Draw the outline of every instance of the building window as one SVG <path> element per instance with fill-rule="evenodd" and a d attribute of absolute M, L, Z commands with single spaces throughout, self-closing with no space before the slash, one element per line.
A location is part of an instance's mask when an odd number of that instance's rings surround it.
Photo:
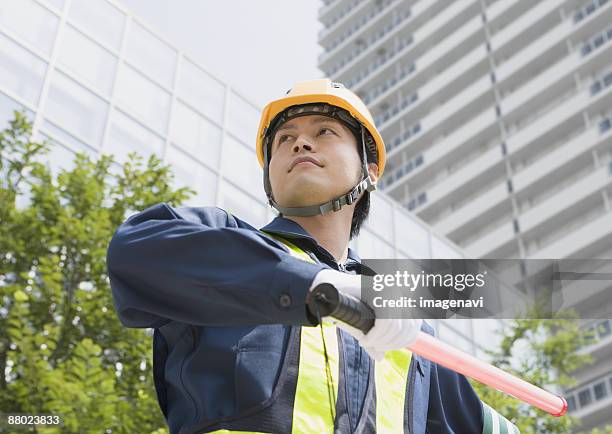
<path fill-rule="evenodd" d="M 507 188 L 509 193 L 512 193 L 513 191 L 513 187 L 512 180 L 507 180 Z"/>
<path fill-rule="evenodd" d="M 582 11 L 578 11 L 574 16 L 574 23 L 576 23 L 583 19 L 583 15 Z"/>
<path fill-rule="evenodd" d="M 214 124 L 186 105 L 181 102 L 176 102 L 174 109 L 174 113 L 171 119 L 170 136 L 171 140 L 179 146 L 190 153 L 194 156 L 215 168 L 218 166 L 219 155 L 222 138 L 222 130 Z"/>
<path fill-rule="evenodd" d="M 427 196 L 425 192 L 421 193 L 420 193 L 418 197 L 418 204 L 420 205 L 424 204 L 427 200 Z"/>
<path fill-rule="evenodd" d="M 587 332 L 588 332 L 585 336 L 585 346 L 591 345 L 594 344 L 597 340 L 596 331 L 594 326 L 591 326 L 587 328 Z"/>
<path fill-rule="evenodd" d="M 573 395 L 569 396 L 567 396 L 568 411 L 572 412 L 572 411 L 576 410 L 576 404 L 575 399 Z"/>
<path fill-rule="evenodd" d="M 56 33 L 59 23 L 59 19 L 47 9 L 36 2 L 31 0 L 23 0 L 16 2 L 3 2 L 2 12 L 0 15 L 0 25 L 4 28 L 10 29 L 20 39 L 24 39 L 30 44 L 38 49 L 48 57 L 51 53 Z"/>
<path fill-rule="evenodd" d="M 608 166 L 609 174 L 611 174 L 612 176 L 612 162 L 610 162 Z"/>
<path fill-rule="evenodd" d="M 591 49 L 590 45 L 587 42 L 586 44 L 582 46 L 581 51 L 581 55 L 584 56 L 588 55 L 590 53 Z"/>
<path fill-rule="evenodd" d="M 408 140 L 411 137 L 417 134 L 420 130 L 420 124 L 418 123 L 412 127 L 408 129 L 403 133 L 397 136 L 389 141 L 389 150 L 390 150 L 400 145 L 404 141 Z"/>
<path fill-rule="evenodd" d="M 69 13 L 69 21 L 74 22 L 84 29 L 87 29 L 88 34 L 96 40 L 101 42 L 117 50 L 120 48 L 122 34 L 126 19 L 126 16 L 109 2 L 102 0 L 94 0 L 90 1 L 75 1 L 71 2 Z"/>
<path fill-rule="evenodd" d="M 609 320 L 603 320 L 595 326 L 596 332 L 600 339 L 604 338 L 611 334 L 611 328 Z"/>
<path fill-rule="evenodd" d="M 417 167 L 421 165 L 424 161 L 423 156 L 424 155 L 420 154 L 415 158 L 414 163 L 416 168 Z"/>
<path fill-rule="evenodd" d="M 600 400 L 604 398 L 608 395 L 606 388 L 606 384 L 605 382 L 601 382 L 596 384 L 595 384 L 593 389 L 594 389 L 595 400 Z"/>
<path fill-rule="evenodd" d="M 515 233 L 518 233 L 520 230 L 519 224 L 517 220 L 515 219 L 513 219 L 513 228 Z"/>
<path fill-rule="evenodd" d="M 604 133 L 610 129 L 612 125 L 610 118 L 607 118 L 602 121 L 601 121 L 599 125 L 600 133 L 602 134 Z"/>
<path fill-rule="evenodd" d="M 148 158 L 152 153 L 160 157 L 164 144 L 164 139 L 153 132 L 146 126 L 125 115 L 118 110 L 114 110 L 111 116 L 111 119 L 108 136 L 104 145 L 103 144 L 102 152 L 114 155 L 116 160 L 122 164 L 127 161 L 129 152 L 137 152 L 145 158 Z"/>
<path fill-rule="evenodd" d="M 600 7 L 606 4 L 608 0 L 593 0 L 591 3 L 579 10 L 575 13 L 573 18 L 574 24 L 579 22 L 595 11 Z"/>
<path fill-rule="evenodd" d="M 193 63 L 183 59 L 181 66 L 181 71 L 178 83 L 178 96 L 193 107 L 219 124 L 222 123 L 225 104 L 225 94 L 226 90 L 225 85 L 219 82 L 203 70 Z"/>
<path fill-rule="evenodd" d="M 170 93 L 129 66 L 123 63 L 119 69 L 118 78 L 116 84 L 116 92 L 118 105 L 147 125 L 151 126 L 162 134 L 166 134 L 167 123 L 171 99 Z"/>
<path fill-rule="evenodd" d="M 591 95 L 594 95 L 598 93 L 605 88 L 610 86 L 611 84 L 612 86 L 612 71 L 601 78 L 598 79 L 594 81 L 590 88 Z"/>
<path fill-rule="evenodd" d="M 505 142 L 503 142 L 501 143 L 502 155 L 507 155 L 507 146 Z"/>
<path fill-rule="evenodd" d="M 591 38 L 589 41 L 585 42 L 581 49 L 582 56 L 586 56 L 588 54 L 592 51 L 600 47 L 611 39 L 612 39 L 612 26 L 606 31 L 604 31 Z"/>
<path fill-rule="evenodd" d="M 412 171 L 414 169 L 415 165 L 412 160 L 410 162 L 409 160 L 407 164 L 406 165 L 406 173 L 408 173 Z"/>
<path fill-rule="evenodd" d="M 108 108 L 108 104 L 96 95 L 67 76 L 56 70 L 51 81 L 46 108 L 46 117 L 80 139 L 95 147 L 99 146 L 102 136 Z"/>
<path fill-rule="evenodd" d="M 584 407 L 588 405 L 592 402 L 592 396 L 590 388 L 578 392 L 578 396 L 579 402 L 581 407 Z"/>

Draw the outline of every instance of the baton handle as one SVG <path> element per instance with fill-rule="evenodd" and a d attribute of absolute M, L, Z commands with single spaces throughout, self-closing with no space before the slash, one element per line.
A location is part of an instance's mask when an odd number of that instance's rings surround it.
<path fill-rule="evenodd" d="M 408 347 L 412 352 L 440 365 L 515 397 L 520 400 L 536 407 L 556 417 L 564 415 L 567 410 L 567 402 L 562 396 L 558 396 L 498 368 L 452 346 L 420 330 L 414 343 Z M 366 333 L 373 327 L 375 319 L 374 311 L 365 303 L 349 295 L 342 293 L 329 283 L 323 283 L 314 288 L 309 297 L 308 308 L 313 315 L 331 316 L 348 324 Z"/>

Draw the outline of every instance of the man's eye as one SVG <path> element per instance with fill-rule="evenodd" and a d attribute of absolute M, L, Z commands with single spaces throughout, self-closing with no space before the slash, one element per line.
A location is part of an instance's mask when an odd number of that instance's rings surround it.
<path fill-rule="evenodd" d="M 291 136 L 289 135 L 281 135 L 279 138 L 279 143 L 282 143 L 287 140 L 291 138 Z"/>
<path fill-rule="evenodd" d="M 326 134 L 328 133 L 335 134 L 334 131 L 328 128 L 322 128 L 319 132 L 319 134 Z"/>

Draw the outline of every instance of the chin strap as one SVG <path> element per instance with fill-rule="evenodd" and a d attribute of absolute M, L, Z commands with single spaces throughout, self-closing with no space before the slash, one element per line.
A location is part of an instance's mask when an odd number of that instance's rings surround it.
<path fill-rule="evenodd" d="M 305 206 L 301 207 L 285 207 L 281 206 L 273 199 L 271 186 L 269 178 L 269 167 L 268 150 L 269 138 L 263 146 L 264 158 L 264 188 L 270 205 L 280 212 L 282 215 L 291 216 L 300 216 L 305 217 L 325 214 L 334 211 L 339 211 L 345 205 L 349 205 L 357 201 L 362 192 L 366 191 L 370 192 L 376 189 L 376 183 L 372 181 L 368 171 L 368 161 L 365 143 L 365 130 L 363 124 L 361 127 L 362 167 L 363 178 L 347 193 L 329 201 L 318 205 Z"/>

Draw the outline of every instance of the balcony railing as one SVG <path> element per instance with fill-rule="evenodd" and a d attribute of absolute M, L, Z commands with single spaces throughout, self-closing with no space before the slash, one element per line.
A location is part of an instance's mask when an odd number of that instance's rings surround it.
<path fill-rule="evenodd" d="M 594 81 L 590 88 L 591 95 L 593 96 L 597 94 L 606 88 L 612 85 L 612 70 Z"/>
<path fill-rule="evenodd" d="M 461 59 L 451 65 L 438 75 L 431 78 L 429 82 L 423 85 L 421 89 L 428 95 L 445 86 L 460 75 L 460 70 L 464 70 L 468 65 L 473 66 L 475 57 L 480 60 L 485 59 L 487 54 L 483 43 Z M 415 71 L 415 62 L 410 64 L 406 64 L 395 76 L 380 84 L 374 87 L 370 84 L 371 89 L 364 98 L 364 102 L 368 104 L 373 101 L 380 95 L 386 92 Z M 451 49 L 446 41 L 442 41 L 418 59 L 420 72 L 430 67 L 443 58 Z M 464 40 L 462 33 L 470 33 L 469 30 L 473 27 L 481 28 L 480 16 L 475 18 L 462 27 L 458 34 L 459 38 L 454 38 L 452 42 L 459 42 Z"/>
<path fill-rule="evenodd" d="M 319 39 L 323 38 L 326 34 L 330 32 L 335 23 L 337 22 L 350 12 L 356 7 L 366 0 L 355 0 L 352 2 L 339 12 L 334 17 L 328 24 L 325 28 L 321 29 L 318 34 Z"/>
<path fill-rule="evenodd" d="M 594 51 L 598 49 L 605 44 L 612 40 L 612 27 L 609 27 L 608 29 L 601 32 L 590 39 L 586 42 L 584 44 L 580 50 L 583 57 Z"/>
<path fill-rule="evenodd" d="M 397 3 L 402 0 L 388 0 L 374 9 L 369 13 L 360 18 L 350 29 L 338 38 L 327 47 L 326 47 L 324 52 L 320 54 L 318 60 L 320 62 L 331 55 L 333 50 L 367 24 L 371 22 L 376 16 L 381 14 Z M 410 11 L 409 9 L 401 15 L 396 21 L 400 22 L 410 16 Z"/>
<path fill-rule="evenodd" d="M 413 43 L 413 38 L 411 34 L 408 38 L 401 40 L 397 46 L 386 52 L 375 60 L 368 68 L 363 70 L 356 76 L 346 82 L 347 87 L 353 87 L 360 83 L 381 67 L 385 65 L 406 47 Z"/>
<path fill-rule="evenodd" d="M 420 154 L 415 157 L 391 172 L 379 183 L 381 189 L 392 184 L 397 180 L 401 179 L 404 175 L 411 172 L 420 166 L 424 163 L 424 159 L 422 154 Z"/>
<path fill-rule="evenodd" d="M 601 401 L 612 398 L 612 371 L 571 392 L 565 395 L 568 405 L 568 411 L 575 412 L 593 406 Z M 591 332 L 591 336 L 587 345 L 595 344 L 604 339 L 609 339 L 612 335 L 612 319 L 601 319 L 587 326 L 586 330 Z"/>
<path fill-rule="evenodd" d="M 411 15 L 409 10 L 397 17 L 389 24 L 381 30 L 373 35 L 349 54 L 338 62 L 335 67 L 330 70 L 329 75 L 333 74 L 342 68 L 385 36 L 400 25 L 405 20 Z M 397 0 L 387 0 L 384 4 L 388 6 L 392 3 L 399 1 Z"/>
<path fill-rule="evenodd" d="M 574 23 L 577 23 L 581 21 L 589 15 L 590 15 L 602 6 L 608 3 L 608 0 L 593 0 L 585 6 L 577 10 L 574 16 Z"/>
<path fill-rule="evenodd" d="M 588 325 L 585 330 L 589 332 L 589 336 L 587 338 L 587 345 L 592 345 L 602 340 L 612 336 L 612 319 L 602 319 Z"/>
<path fill-rule="evenodd" d="M 412 74 L 415 70 L 415 66 L 414 61 L 412 64 L 406 65 L 400 70 L 399 74 L 395 76 L 381 84 L 373 88 L 363 99 L 364 103 L 368 104 L 380 95 L 387 91 L 389 89 L 404 78 Z"/>
<path fill-rule="evenodd" d="M 411 105 L 418 100 L 418 93 L 416 92 L 410 96 L 405 98 L 395 105 L 385 110 L 377 116 L 374 119 L 377 126 L 381 125 L 401 111 Z"/>
<path fill-rule="evenodd" d="M 413 211 L 414 209 L 423 205 L 427 202 L 427 193 L 425 192 L 421 192 L 416 196 L 412 198 L 408 201 L 405 203 L 402 205 L 410 211 Z"/>
<path fill-rule="evenodd" d="M 401 134 L 394 137 L 387 143 L 387 152 L 388 152 L 397 147 L 411 138 L 417 134 L 421 131 L 421 127 L 420 122 L 418 122 L 410 128 L 409 128 Z"/>

